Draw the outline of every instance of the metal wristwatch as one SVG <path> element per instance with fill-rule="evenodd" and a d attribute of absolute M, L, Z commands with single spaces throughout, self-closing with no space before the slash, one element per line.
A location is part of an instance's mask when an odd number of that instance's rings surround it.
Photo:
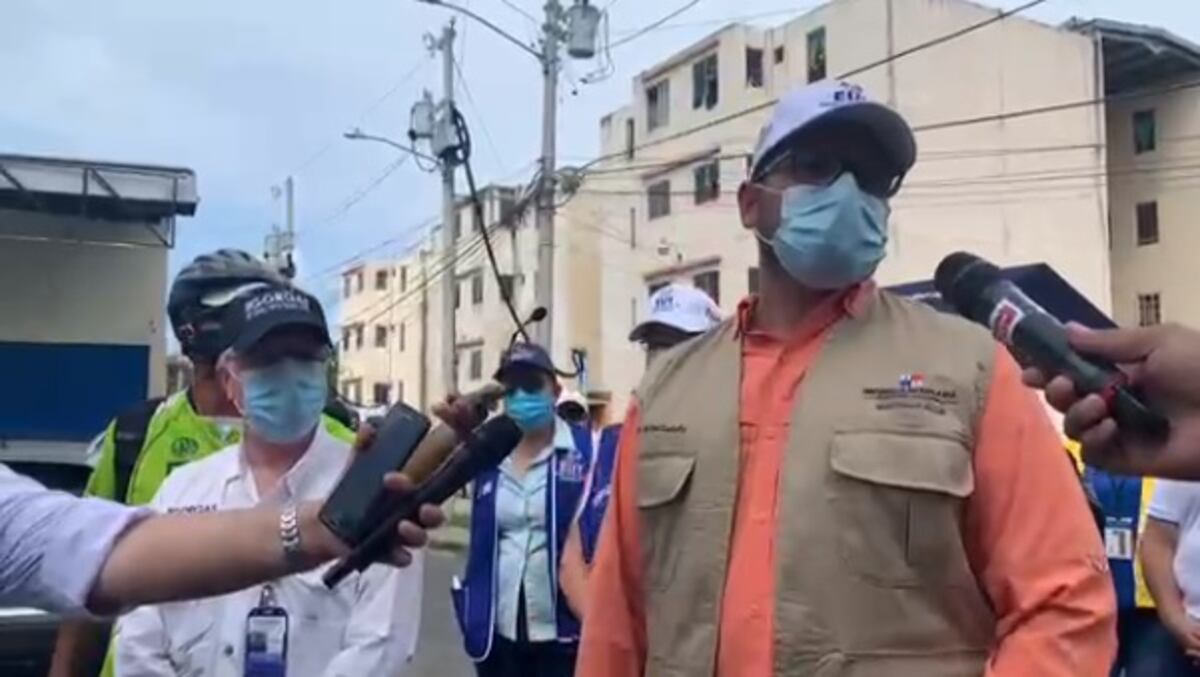
<path fill-rule="evenodd" d="M 279 527 L 280 539 L 285 561 L 289 566 L 298 567 L 303 564 L 303 557 L 297 505 L 292 501 L 287 501 L 280 514 Z"/>

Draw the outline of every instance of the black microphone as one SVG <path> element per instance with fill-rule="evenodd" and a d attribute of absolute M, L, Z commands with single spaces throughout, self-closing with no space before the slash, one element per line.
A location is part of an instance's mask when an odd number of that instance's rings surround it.
<path fill-rule="evenodd" d="M 1050 374 L 1069 376 L 1080 394 L 1099 394 L 1122 431 L 1162 440 L 1169 432 L 1169 421 L 1146 404 L 1140 392 L 1131 386 L 1125 373 L 1106 360 L 1082 356 L 1070 346 L 1065 327 L 1026 295 L 1013 283 L 1003 278 L 996 266 L 970 253 L 959 252 L 946 256 L 936 269 L 934 286 L 960 315 L 989 328 L 996 339 L 1009 347 L 1019 361 L 1026 362 Z"/>
<path fill-rule="evenodd" d="M 500 415 L 486 422 L 473 432 L 469 438 L 411 494 L 403 499 L 394 512 L 381 522 L 347 555 L 337 562 L 322 577 L 327 587 L 332 589 L 353 571 L 361 571 L 382 557 L 394 539 L 397 525 L 405 519 L 414 520 L 421 505 L 443 503 L 484 470 L 497 466 L 518 445 L 523 433 L 508 416 Z"/>
<path fill-rule="evenodd" d="M 515 344 L 518 336 L 523 336 L 527 342 L 529 339 L 525 330 L 531 324 L 535 324 L 542 321 L 547 317 L 548 313 L 547 309 L 542 306 L 537 306 L 530 314 L 518 327 L 511 336 L 509 346 Z"/>

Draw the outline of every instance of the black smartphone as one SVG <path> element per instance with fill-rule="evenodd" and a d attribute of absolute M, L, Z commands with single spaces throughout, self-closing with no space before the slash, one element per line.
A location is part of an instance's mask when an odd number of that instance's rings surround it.
<path fill-rule="evenodd" d="M 388 512 L 395 499 L 383 486 L 383 477 L 385 473 L 402 469 L 429 430 L 431 422 L 424 414 L 400 402 L 391 409 L 378 427 L 375 437 L 369 448 L 358 454 L 319 512 L 320 520 L 342 540 L 352 546 L 357 545 Z"/>

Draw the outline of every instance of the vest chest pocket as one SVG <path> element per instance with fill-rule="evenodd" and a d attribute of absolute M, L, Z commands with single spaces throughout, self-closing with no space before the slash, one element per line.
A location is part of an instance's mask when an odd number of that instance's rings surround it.
<path fill-rule="evenodd" d="M 651 590 L 661 590 L 668 586 L 673 578 L 682 548 L 679 547 L 680 529 L 686 528 L 685 498 L 695 465 L 695 457 L 681 453 L 678 455 L 650 455 L 639 458 L 637 496 L 640 518 L 640 538 L 642 547 L 643 569 L 646 574 L 645 583 Z"/>
<path fill-rule="evenodd" d="M 962 542 L 962 500 L 973 492 L 974 482 L 970 451 L 961 440 L 919 433 L 853 431 L 836 434 L 830 452 L 831 469 L 830 494 L 835 518 L 840 554 L 848 570 L 865 580 L 886 587 L 947 587 L 976 586 Z"/>

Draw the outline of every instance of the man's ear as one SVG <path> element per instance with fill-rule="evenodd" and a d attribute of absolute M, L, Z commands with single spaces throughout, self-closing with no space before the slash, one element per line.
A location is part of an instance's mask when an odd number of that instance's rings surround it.
<path fill-rule="evenodd" d="M 762 191 L 756 190 L 751 183 L 745 181 L 740 184 L 737 195 L 739 211 L 743 227 L 750 230 L 756 230 L 760 222 L 762 203 Z"/>

